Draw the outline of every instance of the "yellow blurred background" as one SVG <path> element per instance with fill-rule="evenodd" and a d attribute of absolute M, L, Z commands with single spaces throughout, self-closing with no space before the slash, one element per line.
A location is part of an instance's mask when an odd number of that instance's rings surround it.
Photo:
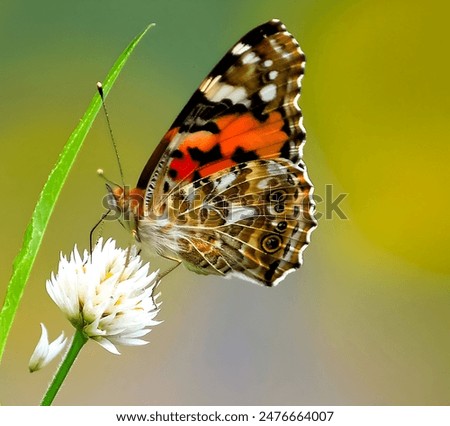
<path fill-rule="evenodd" d="M 318 195 L 324 199 L 330 184 L 334 195 L 348 194 L 339 206 L 347 217 L 326 216 L 326 202 L 319 203 L 320 223 L 305 254 L 305 265 L 276 288 L 266 289 L 241 281 L 198 276 L 179 267 L 162 285 L 162 323 L 152 331 L 146 347 L 122 348 L 122 356 L 113 356 L 91 341 L 82 351 L 55 403 L 62 405 L 284 405 L 324 404 L 447 405 L 450 399 L 450 297 L 448 156 L 450 103 L 448 45 L 450 4 L 443 0 L 416 2 L 404 0 L 259 0 L 197 1 L 171 0 L 41 2 L 4 0 L 0 5 L 0 176 L 5 188 L 0 233 L 0 292 L 3 299 L 13 260 L 42 186 L 62 147 L 95 93 L 95 83 L 102 79 L 124 46 L 150 22 L 158 23 L 138 47 L 108 98 L 109 111 L 127 180 L 133 186 L 150 153 L 198 84 L 227 50 L 252 27 L 277 16 L 297 38 L 308 59 L 300 103 L 309 137 L 303 154 Z M 38 404 L 57 363 L 30 375 L 26 365 L 40 334 L 39 322 L 46 323 L 52 340 L 64 329 L 69 336 L 73 330 L 45 292 L 45 282 L 57 265 L 60 250 L 67 254 L 75 245 L 87 249 L 90 230 L 101 215 L 105 183 L 95 175 L 100 166 L 112 180 L 119 176 L 103 115 L 99 116 L 64 187 L 27 287 L 0 368 L 0 403 L 5 406 Z M 117 223 L 104 225 L 103 236 L 113 236 L 126 246 L 130 239 Z M 166 262 L 156 258 L 151 266 L 166 268 Z"/>

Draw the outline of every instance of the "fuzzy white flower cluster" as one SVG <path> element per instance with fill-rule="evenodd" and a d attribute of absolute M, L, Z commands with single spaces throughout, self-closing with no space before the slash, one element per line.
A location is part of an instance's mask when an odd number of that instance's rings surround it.
<path fill-rule="evenodd" d="M 149 273 L 149 263 L 143 263 L 135 248 L 126 249 L 116 248 L 115 242 L 110 239 L 104 243 L 101 238 L 91 254 L 85 251 L 82 258 L 75 247 L 69 259 L 61 255 L 57 273 L 53 274 L 46 284 L 48 293 L 73 325 L 77 329 L 112 353 L 119 354 L 116 345 L 143 345 L 149 342 L 140 339 L 152 330 L 149 328 L 161 323 L 155 320 L 160 304 L 155 302 L 154 290 L 158 282 L 158 272 Z"/>

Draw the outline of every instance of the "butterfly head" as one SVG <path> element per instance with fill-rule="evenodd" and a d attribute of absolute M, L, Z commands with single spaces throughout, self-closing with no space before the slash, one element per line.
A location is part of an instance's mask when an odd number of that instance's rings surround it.
<path fill-rule="evenodd" d="M 127 187 L 122 187 L 118 185 L 112 185 L 108 182 L 106 185 L 108 193 L 107 200 L 108 208 L 116 212 L 120 215 L 120 219 L 132 233 L 139 242 L 138 226 L 139 218 L 143 216 L 143 208 L 144 192 L 142 189 L 136 188 L 131 189 Z"/>

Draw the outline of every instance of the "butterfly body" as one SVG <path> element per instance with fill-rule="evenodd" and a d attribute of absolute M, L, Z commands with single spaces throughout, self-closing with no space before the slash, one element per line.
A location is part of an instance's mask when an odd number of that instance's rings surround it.
<path fill-rule="evenodd" d="M 131 229 L 143 246 L 163 256 L 181 261 L 191 270 L 201 273 L 227 276 L 236 275 L 267 286 L 275 285 L 290 272 L 300 267 L 303 251 L 316 224 L 313 214 L 312 186 L 301 158 L 305 134 L 297 101 L 300 93 L 300 81 L 304 71 L 305 58 L 296 41 L 279 20 L 273 20 L 252 30 L 231 49 L 204 80 L 161 141 L 144 168 L 136 188 L 129 191 L 117 187 L 112 190 L 116 209 L 127 214 Z"/>

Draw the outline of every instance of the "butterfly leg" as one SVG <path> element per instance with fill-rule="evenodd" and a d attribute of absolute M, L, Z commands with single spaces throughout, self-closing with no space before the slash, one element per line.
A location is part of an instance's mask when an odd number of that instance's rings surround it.
<path fill-rule="evenodd" d="M 159 273 L 159 280 L 160 280 L 178 267 L 178 266 L 183 262 L 178 259 L 170 257 L 164 256 L 163 257 L 174 262 L 176 262 L 175 265 L 172 266 L 163 272 L 161 273 Z"/>
<path fill-rule="evenodd" d="M 93 235 L 96 229 L 102 224 L 105 219 L 109 214 L 111 211 L 112 210 L 108 210 L 107 212 L 103 214 L 101 218 L 93 227 L 90 232 L 89 237 L 89 253 L 92 254 L 93 248 Z"/>
<path fill-rule="evenodd" d="M 156 284 L 153 289 L 151 298 L 152 297 L 154 301 L 154 299 L 156 292 L 156 290 L 160 283 L 163 277 L 167 275 L 175 269 L 182 263 L 180 260 L 173 258 L 165 256 L 162 256 L 165 258 L 172 261 L 176 262 L 177 263 L 162 273 L 158 273 L 158 277 Z M 156 306 L 156 302 L 154 302 L 155 304 Z"/>

